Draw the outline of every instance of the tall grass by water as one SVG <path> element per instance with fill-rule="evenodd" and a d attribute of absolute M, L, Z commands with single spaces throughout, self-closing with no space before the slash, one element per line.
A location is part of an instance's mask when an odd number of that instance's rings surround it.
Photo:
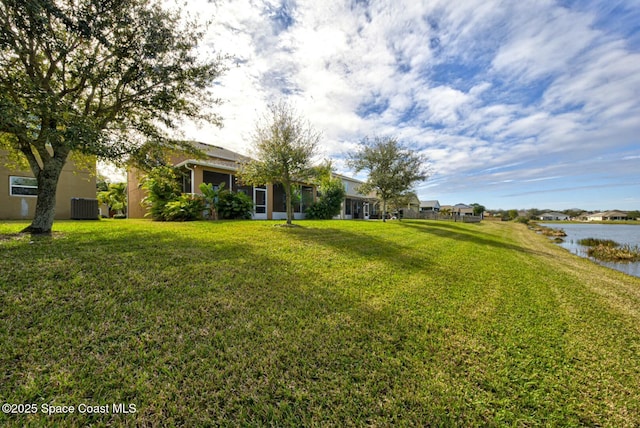
<path fill-rule="evenodd" d="M 578 240 L 578 244 L 589 247 L 587 250 L 587 255 L 603 261 L 628 262 L 633 262 L 640 261 L 640 247 L 626 244 L 622 245 L 612 240 L 606 239 L 587 238 Z"/>

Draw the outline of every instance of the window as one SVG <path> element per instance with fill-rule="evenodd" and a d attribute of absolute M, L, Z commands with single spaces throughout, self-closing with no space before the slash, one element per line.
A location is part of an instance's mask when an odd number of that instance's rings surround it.
<path fill-rule="evenodd" d="M 37 196 L 38 187 L 36 178 L 28 177 L 24 177 L 10 176 L 10 195 L 15 196 Z"/>
<path fill-rule="evenodd" d="M 180 168 L 178 173 L 179 177 L 178 177 L 181 183 L 181 192 L 184 193 L 190 193 L 192 192 L 192 188 L 191 171 L 186 168 Z"/>

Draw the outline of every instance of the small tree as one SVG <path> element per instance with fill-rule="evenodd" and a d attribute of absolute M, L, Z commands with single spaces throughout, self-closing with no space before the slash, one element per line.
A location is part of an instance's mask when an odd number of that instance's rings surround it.
<path fill-rule="evenodd" d="M 216 189 L 212 183 L 201 183 L 199 187 L 204 199 L 205 205 L 209 213 L 209 218 L 213 220 L 217 220 L 218 218 L 217 208 L 216 205 L 218 201 L 220 193 L 224 187 L 224 183 L 221 183 Z"/>
<path fill-rule="evenodd" d="M 514 209 L 507 211 L 507 215 L 510 220 L 515 220 L 518 216 L 518 210 Z"/>
<path fill-rule="evenodd" d="M 478 203 L 473 203 L 472 202 L 471 207 L 473 207 L 473 215 L 476 216 L 482 216 L 484 212 L 486 209 L 484 206 Z"/>
<path fill-rule="evenodd" d="M 359 150 L 350 156 L 348 164 L 357 173 L 364 170 L 369 172 L 368 180 L 360 188 L 360 192 L 364 194 L 374 191 L 382 203 L 383 215 L 383 221 L 386 221 L 387 207 L 389 201 L 409 191 L 415 182 L 426 180 L 430 174 L 426 165 L 427 158 L 403 146 L 393 137 L 382 138 L 376 137 L 372 140 L 366 138 L 362 140 Z"/>
<path fill-rule="evenodd" d="M 245 183 L 253 185 L 263 185 L 267 183 L 280 183 L 284 187 L 286 199 L 287 224 L 291 226 L 293 218 L 293 184 L 308 181 L 315 175 L 315 170 L 312 165 L 312 161 L 317 152 L 320 135 L 307 123 L 302 120 L 287 103 L 281 101 L 276 104 L 270 104 L 268 112 L 261 121 L 257 123 L 253 138 L 253 154 L 256 159 L 242 165 L 239 174 L 240 179 Z"/>

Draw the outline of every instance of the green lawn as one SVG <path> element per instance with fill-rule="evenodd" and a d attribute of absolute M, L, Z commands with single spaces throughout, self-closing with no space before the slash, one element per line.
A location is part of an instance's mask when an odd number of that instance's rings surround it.
<path fill-rule="evenodd" d="M 418 221 L 300 221 L 297 228 L 273 227 L 281 222 L 260 221 L 172 223 L 126 220 L 105 220 L 98 222 L 57 222 L 53 237 L 36 239 L 15 235 L 26 223 L 0 222 L 0 402 L 36 404 L 37 415 L 0 414 L 0 426 L 49 425 L 70 426 L 398 426 L 640 426 L 640 280 L 571 255 L 520 224 L 484 222 L 480 224 Z M 42 415 L 52 405 L 75 405 L 74 414 Z M 80 404 L 109 405 L 107 414 L 80 413 Z M 114 414 L 112 404 L 135 405 L 135 414 Z"/>

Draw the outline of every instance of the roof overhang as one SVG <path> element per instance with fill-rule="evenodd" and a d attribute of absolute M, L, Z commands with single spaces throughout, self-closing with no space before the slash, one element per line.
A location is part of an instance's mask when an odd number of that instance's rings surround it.
<path fill-rule="evenodd" d="M 205 161 L 193 159 L 187 159 L 175 165 L 176 168 L 191 165 L 205 167 L 213 168 L 236 172 L 239 168 L 235 162 L 230 162 L 222 161 L 218 162 L 214 161 Z"/>

